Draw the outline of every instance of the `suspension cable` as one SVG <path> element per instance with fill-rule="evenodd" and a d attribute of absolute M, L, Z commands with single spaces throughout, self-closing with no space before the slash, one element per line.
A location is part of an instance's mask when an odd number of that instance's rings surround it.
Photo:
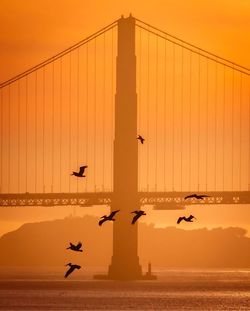
<path fill-rule="evenodd" d="M 0 84 L 0 89 L 6 86 L 11 83 L 15 82 L 16 80 L 20 79 L 45 66 L 56 60 L 61 58 L 67 54 L 78 48 L 83 45 L 95 39 L 100 36 L 104 33 L 112 29 L 117 26 L 117 20 L 114 21 L 114 22 L 101 29 L 100 30 L 75 44 L 59 53 L 55 55 L 35 66 L 27 70 L 22 73 L 17 75 L 10 79 Z"/>
<path fill-rule="evenodd" d="M 183 49 L 181 49 L 181 141 L 180 154 L 181 158 L 180 169 L 180 173 L 181 177 L 180 186 L 181 189 L 180 189 L 182 192 L 183 182 L 183 171 L 182 173 L 183 167 L 183 87 L 184 83 L 183 82 L 184 78 L 183 67 Z"/>
<path fill-rule="evenodd" d="M 245 70 L 250 71 L 250 69 L 246 67 L 240 65 L 225 58 L 223 58 L 215 54 L 208 51 L 188 42 L 181 39 L 157 28 L 143 21 L 136 18 L 136 22 L 137 21 L 159 32 L 163 33 L 163 34 L 172 38 L 179 41 L 180 42 L 198 50 L 199 51 L 207 54 L 211 56 L 231 64 L 231 65 L 236 66 Z M 143 27 L 140 25 L 137 24 L 135 25 L 149 31 L 148 29 Z M 200 52 L 192 51 L 195 53 L 199 53 Z M 155 33 L 156 35 L 160 36 L 159 34 Z M 186 47 L 184 46 L 184 48 L 188 48 Z M 166 38 L 165 38 L 165 39 L 169 40 Z M 177 42 L 176 44 L 178 44 Z M 225 65 L 226 67 L 226 64 Z"/>

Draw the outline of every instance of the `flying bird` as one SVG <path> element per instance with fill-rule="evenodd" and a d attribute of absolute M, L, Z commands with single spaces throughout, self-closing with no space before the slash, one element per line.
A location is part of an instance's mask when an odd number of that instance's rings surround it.
<path fill-rule="evenodd" d="M 146 215 L 145 211 L 144 211 L 138 210 L 140 211 L 134 211 L 130 213 L 134 213 L 135 215 L 133 218 L 132 222 L 131 223 L 131 224 L 135 224 L 135 223 L 142 215 Z"/>
<path fill-rule="evenodd" d="M 74 251 L 82 252 L 84 250 L 81 249 L 82 245 L 81 241 L 80 243 L 79 241 L 77 245 L 75 245 L 70 242 L 70 246 L 66 249 L 70 249 Z"/>
<path fill-rule="evenodd" d="M 193 222 L 193 219 L 197 219 L 192 215 L 191 215 L 188 217 L 183 216 L 185 217 L 179 217 L 177 221 L 177 225 L 178 224 L 183 220 L 187 222 Z"/>
<path fill-rule="evenodd" d="M 63 277 L 67 278 L 75 269 L 80 269 L 81 267 L 81 266 L 69 263 L 65 266 L 69 266 L 70 267 L 65 274 L 65 276 Z"/>
<path fill-rule="evenodd" d="M 117 210 L 112 212 L 111 211 L 110 215 L 106 216 L 107 215 L 102 216 L 100 221 L 99 222 L 99 226 L 100 226 L 106 221 L 114 221 L 115 219 L 113 218 L 118 211 L 119 213 L 119 210 Z"/>
<path fill-rule="evenodd" d="M 85 170 L 88 166 L 81 166 L 79 172 L 75 172 L 73 171 L 71 175 L 73 175 L 77 177 L 85 177 L 87 176 L 83 175 Z"/>
<path fill-rule="evenodd" d="M 141 144 L 143 144 L 145 140 L 141 135 L 138 135 L 137 139 L 140 140 Z"/>
<path fill-rule="evenodd" d="M 193 194 L 189 195 L 184 198 L 185 200 L 189 198 L 204 199 L 206 197 L 211 197 L 208 195 L 202 195 Z"/>

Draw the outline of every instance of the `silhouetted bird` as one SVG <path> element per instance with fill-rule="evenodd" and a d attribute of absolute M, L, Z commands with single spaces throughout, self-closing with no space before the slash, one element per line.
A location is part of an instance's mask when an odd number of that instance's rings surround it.
<path fill-rule="evenodd" d="M 88 166 L 81 166 L 79 172 L 75 172 L 73 171 L 71 175 L 73 175 L 77 177 L 87 177 L 84 175 L 83 174 L 85 170 Z"/>
<path fill-rule="evenodd" d="M 189 195 L 184 198 L 185 200 L 189 198 L 204 199 L 206 197 L 211 197 L 207 195 L 203 195 L 191 194 L 193 195 Z"/>
<path fill-rule="evenodd" d="M 65 266 L 69 266 L 70 267 L 67 271 L 64 277 L 66 278 L 76 269 L 80 269 L 81 267 L 81 266 L 69 263 Z"/>
<path fill-rule="evenodd" d="M 141 211 L 136 211 L 130 212 L 136 214 L 133 218 L 132 222 L 131 223 L 131 224 L 135 224 L 135 223 L 142 215 L 146 215 L 146 213 L 145 212 L 140 210 Z"/>
<path fill-rule="evenodd" d="M 77 245 L 75 245 L 70 242 L 70 246 L 66 249 L 70 249 L 74 251 L 82 252 L 84 250 L 81 250 L 82 245 L 81 241 L 80 243 L 79 241 Z"/>
<path fill-rule="evenodd" d="M 119 213 L 119 210 L 117 210 L 112 212 L 111 212 L 109 216 L 103 215 L 105 216 L 102 216 L 100 221 L 99 222 L 99 226 L 100 226 L 106 221 L 114 221 L 115 219 L 113 218 L 118 211 Z"/>
<path fill-rule="evenodd" d="M 183 216 L 185 217 L 179 217 L 177 221 L 177 225 L 178 224 L 183 220 L 185 220 L 187 222 L 193 222 L 193 219 L 197 219 L 192 215 L 191 215 L 188 217 Z"/>
<path fill-rule="evenodd" d="M 138 135 L 137 139 L 140 140 L 141 144 L 143 144 L 145 140 L 141 135 Z"/>

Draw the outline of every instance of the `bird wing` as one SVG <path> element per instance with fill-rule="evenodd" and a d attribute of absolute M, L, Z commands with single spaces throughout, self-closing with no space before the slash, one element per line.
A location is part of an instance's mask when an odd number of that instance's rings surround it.
<path fill-rule="evenodd" d="M 111 214 L 109 216 L 109 218 L 113 218 L 118 211 L 119 213 L 119 210 L 118 210 L 111 212 Z"/>
<path fill-rule="evenodd" d="M 185 199 L 192 198 L 196 196 L 193 194 L 191 195 L 189 195 L 184 198 Z"/>
<path fill-rule="evenodd" d="M 66 272 L 64 277 L 66 278 L 74 271 L 74 267 L 72 266 L 66 271 L 68 272 Z"/>
<path fill-rule="evenodd" d="M 103 220 L 102 218 L 99 222 L 99 226 L 100 226 L 106 221 L 108 220 L 105 218 Z"/>
<path fill-rule="evenodd" d="M 80 169 L 79 174 L 83 175 L 82 174 L 84 173 L 86 167 L 87 169 L 87 166 L 81 166 Z"/>
<path fill-rule="evenodd" d="M 179 217 L 177 221 L 177 225 L 178 224 L 183 220 L 186 218 L 184 217 Z"/>
<path fill-rule="evenodd" d="M 191 220 L 195 218 L 193 215 L 190 215 L 187 219 L 187 220 Z"/>
<path fill-rule="evenodd" d="M 133 219 L 131 223 L 131 224 L 135 224 L 135 222 L 142 216 L 140 214 L 136 214 L 133 218 Z"/>
<path fill-rule="evenodd" d="M 81 248 L 82 244 L 81 242 L 78 242 L 77 246 L 76 244 L 76 249 L 79 250 Z"/>

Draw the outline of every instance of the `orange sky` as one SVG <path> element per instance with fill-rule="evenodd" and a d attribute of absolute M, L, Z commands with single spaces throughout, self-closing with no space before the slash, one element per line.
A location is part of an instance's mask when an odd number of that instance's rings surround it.
<path fill-rule="evenodd" d="M 181 0 L 127 1 L 84 1 L 78 0 L 62 1 L 2 0 L 0 4 L 0 16 L 2 28 L 0 35 L 0 81 L 2 82 L 31 67 L 77 42 L 118 18 L 123 14 L 127 16 L 130 12 L 136 17 L 176 36 L 244 66 L 250 67 L 249 53 L 250 49 L 250 4 L 249 0 L 241 1 L 224 0 L 218 1 Z M 214 222 L 214 206 L 212 212 L 206 212 L 206 217 L 201 214 L 199 226 L 212 225 L 241 225 L 247 228 L 250 221 L 250 213 L 245 206 L 239 213 L 240 207 L 230 208 L 224 211 L 219 209 Z M 30 218 L 8 217 L 5 212 L 2 219 L 6 220 L 2 226 L 3 232 L 18 225 L 26 220 L 34 220 L 49 217 L 57 217 L 64 216 L 67 212 L 60 213 L 56 211 L 42 216 L 35 213 Z M 176 214 L 169 217 L 169 212 L 160 211 L 153 214 L 149 219 L 162 225 L 166 224 L 170 225 Z M 13 216 L 13 212 L 9 213 Z"/>

